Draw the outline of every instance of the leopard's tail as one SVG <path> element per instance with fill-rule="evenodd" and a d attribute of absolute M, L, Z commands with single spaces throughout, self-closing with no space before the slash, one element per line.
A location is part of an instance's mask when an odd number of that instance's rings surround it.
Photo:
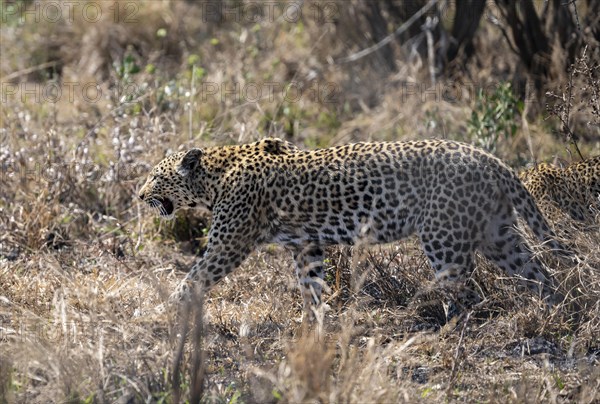
<path fill-rule="evenodd" d="M 519 215 L 525 220 L 535 236 L 542 242 L 559 255 L 565 257 L 573 257 L 574 253 L 572 249 L 564 245 L 558 241 L 555 233 L 538 207 L 534 199 L 513 170 L 507 166 L 504 165 L 499 183 L 500 189 L 507 197 Z"/>

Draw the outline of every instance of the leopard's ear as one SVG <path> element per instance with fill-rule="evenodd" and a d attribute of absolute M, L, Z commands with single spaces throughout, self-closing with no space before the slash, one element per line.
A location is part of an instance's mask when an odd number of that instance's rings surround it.
<path fill-rule="evenodd" d="M 186 152 L 183 157 L 177 168 L 177 172 L 184 177 L 188 176 L 196 170 L 200 163 L 200 159 L 203 154 L 203 150 L 197 148 L 193 148 Z"/>

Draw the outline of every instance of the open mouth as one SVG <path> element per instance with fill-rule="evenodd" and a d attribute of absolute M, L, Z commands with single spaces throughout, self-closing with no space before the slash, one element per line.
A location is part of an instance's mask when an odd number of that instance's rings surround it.
<path fill-rule="evenodd" d="M 148 204 L 152 207 L 158 209 L 160 216 L 171 216 L 174 211 L 174 206 L 171 200 L 164 198 L 166 199 L 154 197 L 148 200 Z"/>

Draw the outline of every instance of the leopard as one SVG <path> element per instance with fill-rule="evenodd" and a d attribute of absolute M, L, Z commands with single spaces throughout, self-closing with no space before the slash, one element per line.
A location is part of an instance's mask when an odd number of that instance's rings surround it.
<path fill-rule="evenodd" d="M 552 276 L 534 253 L 517 221 L 520 216 L 536 237 L 555 253 L 565 250 L 515 171 L 494 155 L 466 143 L 442 139 L 434 139 L 387 142 L 360 142 L 304 151 L 286 140 L 267 138 L 252 143 L 189 149 L 169 155 L 152 169 L 138 194 L 139 198 L 157 211 L 162 218 L 172 219 L 176 211 L 185 208 L 200 208 L 211 213 L 212 219 L 204 255 L 198 259 L 170 297 L 169 303 L 189 301 L 196 291 L 207 291 L 238 267 L 258 247 L 265 244 L 280 244 L 291 252 L 305 311 L 310 313 L 321 307 L 324 284 L 324 255 L 327 246 L 392 243 L 416 234 L 434 273 L 435 280 L 443 289 L 457 286 L 461 290 L 468 290 L 467 281 L 475 269 L 475 252 L 483 256 L 551 306 L 560 298 Z M 465 292 L 460 298 L 477 299 L 471 292 Z"/>
<path fill-rule="evenodd" d="M 600 210 L 600 155 L 572 163 L 564 167 L 549 163 L 540 163 L 524 170 L 519 173 L 519 177 L 545 215 L 552 222 L 564 222 L 565 218 L 579 229 L 584 229 L 584 224 L 595 224 Z"/>

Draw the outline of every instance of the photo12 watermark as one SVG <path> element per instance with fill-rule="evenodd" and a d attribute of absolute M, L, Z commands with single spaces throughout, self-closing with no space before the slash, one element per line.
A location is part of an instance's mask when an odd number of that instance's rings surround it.
<path fill-rule="evenodd" d="M 72 320 L 62 321 L 52 320 L 38 321 L 23 319 L 19 319 L 11 321 L 0 320 L 0 342 L 9 340 L 23 342 L 59 345 L 62 346 L 70 346 L 82 344 L 86 344 L 90 341 L 110 340 L 113 346 L 120 341 L 125 344 L 126 340 L 123 338 L 124 330 L 123 325 L 109 321 L 76 321 Z"/>
<path fill-rule="evenodd" d="M 63 1 L 36 1 L 30 2 L 20 1 L 10 2 L 4 1 L 0 2 L 0 21 L 4 24 L 17 20 L 23 23 L 36 24 L 44 23 L 59 24 L 72 24 L 76 21 L 81 21 L 87 23 L 96 23 L 108 20 L 115 23 L 127 23 L 134 24 L 139 22 L 140 3 L 135 1 L 95 1 L 65 0 Z"/>
<path fill-rule="evenodd" d="M 37 162 L 29 164 L 17 163 L 9 163 L 0 165 L 0 181 L 14 181 L 30 183 L 52 183 L 70 178 L 77 178 L 84 182 L 91 183 L 136 181 L 141 179 L 149 172 L 151 167 L 144 163 L 120 163 L 109 166 L 105 166 L 95 163 L 85 163 L 64 161 L 57 163 L 41 163 Z"/>
<path fill-rule="evenodd" d="M 341 7 L 344 7 L 344 3 L 339 1 L 318 1 L 314 2 L 294 1 L 250 1 L 232 2 L 211 0 L 213 1 L 201 1 L 197 3 L 201 8 L 203 22 L 226 22 L 249 23 L 264 23 L 285 22 L 294 24 L 306 19 L 312 20 L 322 24 L 335 22 L 339 18 Z"/>
<path fill-rule="evenodd" d="M 0 82 L 0 103 L 14 102 L 39 104 L 65 102 L 72 103 L 77 100 L 94 104 L 107 97 L 123 103 L 132 102 L 149 91 L 164 92 L 165 97 L 185 97 L 192 101 L 203 103 L 210 102 L 227 102 L 242 103 L 275 102 L 297 103 L 303 100 L 325 104 L 337 103 L 340 89 L 339 83 L 331 82 L 325 82 L 313 81 L 307 84 L 293 81 L 288 83 L 274 81 L 252 82 L 218 82 L 204 81 L 198 84 L 194 92 L 187 89 L 181 94 L 175 92 L 168 86 L 150 90 L 145 85 L 129 82 L 117 83 L 108 90 L 98 82 L 50 81 L 44 83 L 28 82 L 15 83 L 11 82 Z"/>
<path fill-rule="evenodd" d="M 199 87 L 198 98 L 199 102 L 218 101 L 222 102 L 231 101 L 239 103 L 253 103 L 262 101 L 271 102 L 280 100 L 289 103 L 294 103 L 299 102 L 304 99 L 312 102 L 327 103 L 336 103 L 339 95 L 339 84 L 332 82 L 314 82 L 308 85 L 297 82 L 290 82 L 286 83 L 270 81 L 258 82 L 239 83 L 235 82 L 229 83 L 203 82 Z"/>
<path fill-rule="evenodd" d="M 440 81 L 433 85 L 429 82 L 405 81 L 400 84 L 400 102 L 404 104 L 409 103 L 448 103 L 452 104 L 457 103 L 469 103 L 475 101 L 478 97 L 487 98 L 496 93 L 505 83 L 503 82 L 493 82 L 489 83 L 485 82 L 463 81 L 459 82 L 450 80 L 451 81 Z M 517 95 L 522 94 L 521 99 L 524 102 L 536 102 L 535 88 L 533 83 L 527 83 L 524 87 L 511 87 L 512 93 Z"/>
<path fill-rule="evenodd" d="M 14 83 L 12 82 L 4 82 L 0 83 L 0 102 L 5 103 L 12 101 L 18 101 L 22 103 L 34 103 L 38 104 L 51 103 L 57 103 L 62 100 L 71 103 L 77 100 L 82 100 L 88 103 L 96 103 L 102 99 L 103 95 L 103 90 L 99 83 L 95 82 L 48 81 L 43 83 L 29 82 Z M 121 93 L 135 93 L 135 86 L 127 85 L 118 91 Z"/>

